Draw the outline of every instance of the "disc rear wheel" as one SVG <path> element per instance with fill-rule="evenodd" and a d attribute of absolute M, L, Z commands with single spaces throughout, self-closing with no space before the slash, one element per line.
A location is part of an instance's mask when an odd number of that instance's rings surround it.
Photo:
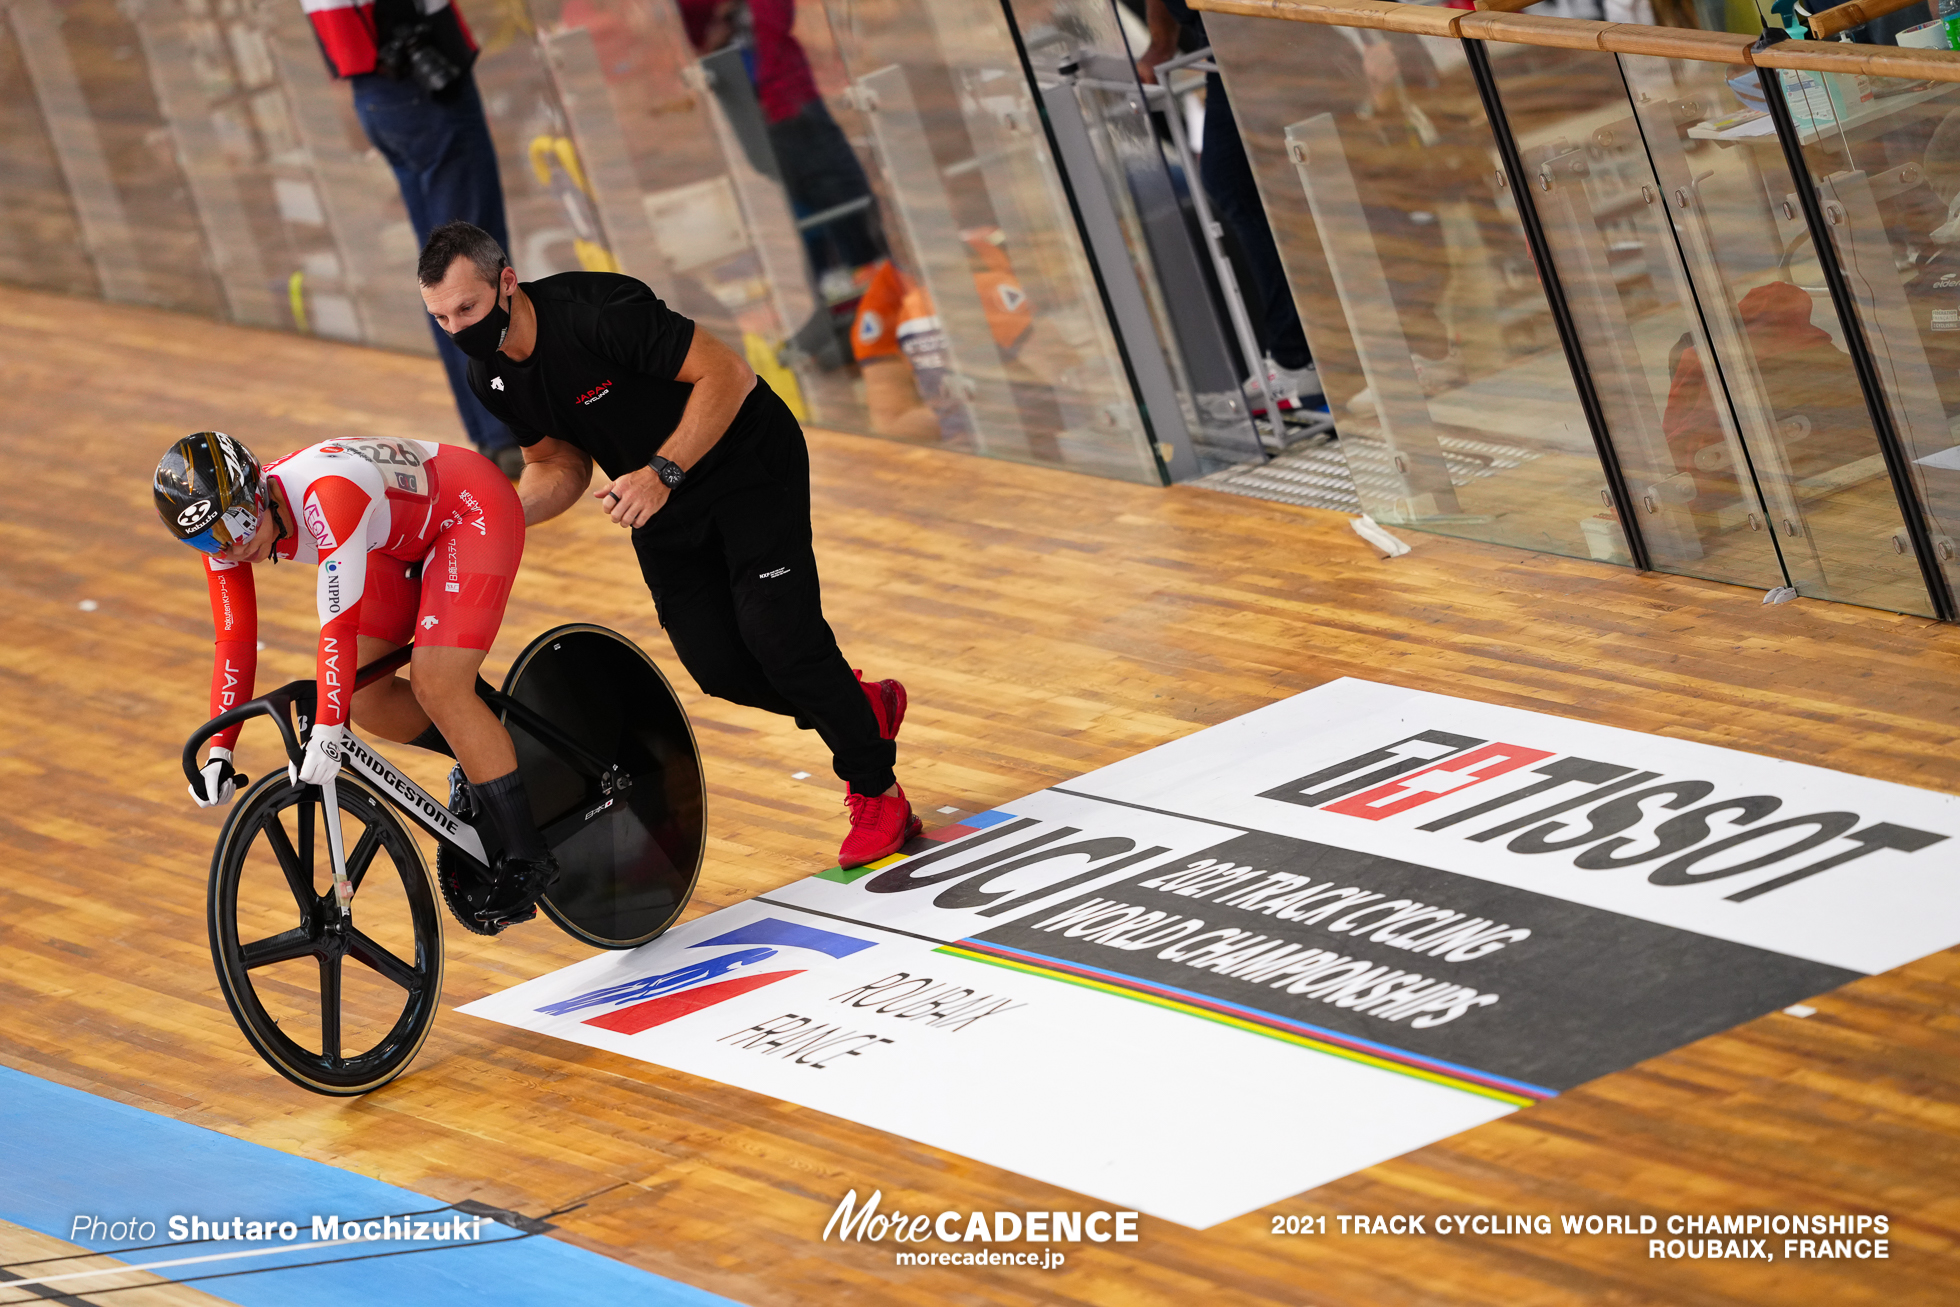
<path fill-rule="evenodd" d="M 208 905 L 212 952 L 220 985 L 237 1022 L 257 1052 L 280 1074 L 307 1089 L 332 1096 L 372 1092 L 399 1074 L 422 1047 L 439 1009 L 443 959 L 439 920 L 430 879 L 415 842 L 397 814 L 361 779 L 343 770 L 336 785 L 349 880 L 354 884 L 351 918 L 344 918 L 334 897 L 321 788 L 291 785 L 282 768 L 254 785 L 239 802 L 221 833 L 212 868 Z"/>
<path fill-rule="evenodd" d="M 704 778 L 698 749 L 682 706 L 658 669 L 634 643 L 606 628 L 580 624 L 556 628 L 538 637 L 518 656 L 506 678 L 504 692 L 537 713 L 576 744 L 582 756 L 574 758 L 513 722 L 508 723 L 533 813 L 560 867 L 560 879 L 539 905 L 556 924 L 579 940 L 602 948 L 629 949 L 655 938 L 678 919 L 696 882 L 705 853 Z"/>

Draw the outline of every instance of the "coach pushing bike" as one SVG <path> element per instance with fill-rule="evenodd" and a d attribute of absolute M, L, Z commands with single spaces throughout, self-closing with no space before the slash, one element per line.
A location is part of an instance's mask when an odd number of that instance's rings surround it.
<path fill-rule="evenodd" d="M 639 281 L 612 273 L 571 272 L 521 284 L 496 241 L 475 226 L 455 221 L 432 232 L 417 269 L 427 309 L 468 357 L 473 392 L 515 433 L 527 459 L 517 488 L 527 526 L 567 512 L 589 490 L 595 461 L 609 480 L 592 495 L 615 524 L 628 529 L 659 617 L 681 659 L 704 693 L 787 716 L 821 735 L 848 790 L 851 826 L 839 852 L 840 865 L 853 868 L 896 853 L 921 827 L 894 775 L 895 741 L 907 702 L 897 681 L 866 682 L 850 668 L 824 618 L 812 542 L 808 453 L 801 429 L 785 404 L 739 356 L 672 310 Z"/>

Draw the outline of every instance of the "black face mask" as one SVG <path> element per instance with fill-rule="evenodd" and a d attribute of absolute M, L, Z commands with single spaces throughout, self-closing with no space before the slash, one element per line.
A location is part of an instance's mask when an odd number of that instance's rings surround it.
<path fill-rule="evenodd" d="M 467 356 L 487 363 L 500 347 L 510 326 L 510 314 L 504 306 L 493 300 L 493 306 L 481 319 L 452 333 L 451 338 L 456 347 Z M 498 275 L 501 281 L 501 268 Z"/>

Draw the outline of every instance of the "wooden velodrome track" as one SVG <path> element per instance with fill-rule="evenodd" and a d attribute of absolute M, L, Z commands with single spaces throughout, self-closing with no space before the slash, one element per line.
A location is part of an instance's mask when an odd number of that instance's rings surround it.
<path fill-rule="evenodd" d="M 452 438 L 454 415 L 433 362 L 148 310 L 0 289 L 1 778 L 7 802 L 0 828 L 0 1062 L 48 1079 L 434 1195 L 541 1213 L 583 1200 L 558 1237 L 748 1303 L 1926 1303 L 1952 1300 L 1959 1279 L 1960 951 L 1822 996 L 1811 1019 L 1772 1015 L 1278 1206 L 1289 1213 L 1887 1212 L 1891 1260 L 1832 1263 L 1649 1262 L 1641 1239 L 1274 1237 L 1262 1212 L 1199 1233 L 1146 1218 L 1138 1244 L 1078 1246 L 1063 1271 L 894 1268 L 891 1245 L 838 1246 L 818 1236 L 845 1190 L 880 1188 L 907 1210 L 1081 1207 L 1081 1200 L 1022 1177 L 754 1093 L 449 1013 L 407 1077 L 361 1101 L 300 1093 L 259 1062 L 234 1027 L 213 980 L 203 925 L 205 870 L 219 818 L 189 805 L 176 755 L 204 711 L 211 632 L 197 561 L 157 527 L 146 484 L 155 458 L 175 435 L 215 425 L 269 455 L 345 433 Z M 911 688 L 899 772 L 920 811 L 983 809 L 1346 674 L 1758 752 L 1948 792 L 1960 791 L 1960 631 L 1916 619 L 1810 601 L 1766 609 L 1756 592 L 1415 535 L 1412 555 L 1384 563 L 1336 516 L 1188 489 L 1156 490 L 822 432 L 811 437 L 828 612 L 852 661 Z M 534 531 L 492 672 L 534 632 L 565 620 L 601 621 L 641 641 L 682 691 L 707 756 L 711 842 L 697 913 L 828 867 L 843 829 L 840 789 L 809 733 L 695 693 L 658 629 L 626 543 L 594 510 Z M 586 952 L 540 921 L 492 942 L 449 929 L 448 1007 L 575 961 Z M 311 671 L 312 584 L 308 573 L 263 578 L 264 686 Z M 274 755 L 247 735 L 244 768 L 258 774 Z M 431 787 L 443 769 L 407 759 Z"/>

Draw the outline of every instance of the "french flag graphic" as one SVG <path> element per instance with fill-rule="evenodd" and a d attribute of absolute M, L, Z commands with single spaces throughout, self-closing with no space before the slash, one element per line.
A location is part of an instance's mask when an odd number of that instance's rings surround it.
<path fill-rule="evenodd" d="M 669 971 L 593 990 L 534 1010 L 557 1017 L 596 1006 L 610 1009 L 584 1020 L 586 1024 L 626 1034 L 635 1034 L 803 972 L 806 967 L 762 969 L 765 963 L 796 961 L 799 953 L 816 953 L 838 960 L 875 946 L 873 942 L 768 916 L 690 947 L 729 950 Z"/>

